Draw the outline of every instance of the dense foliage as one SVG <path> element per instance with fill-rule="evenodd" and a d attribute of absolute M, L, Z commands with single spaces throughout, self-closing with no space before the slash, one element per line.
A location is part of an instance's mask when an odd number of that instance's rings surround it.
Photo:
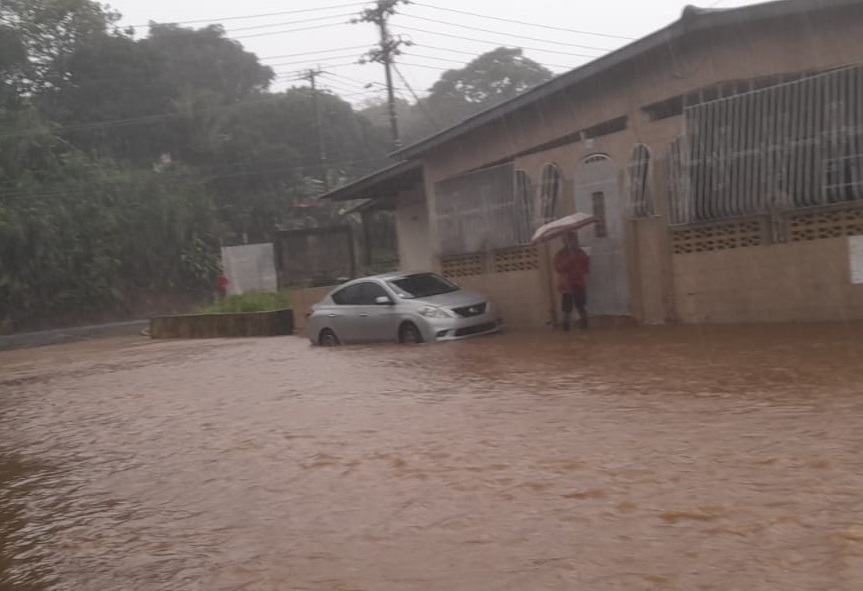
<path fill-rule="evenodd" d="M 332 187 L 387 164 L 388 126 L 375 124 L 377 106 L 361 114 L 335 94 L 302 88 L 270 92 L 275 73 L 216 26 L 195 29 L 152 23 L 147 37 L 139 39 L 117 27 L 118 16 L 93 0 L 3 0 L 0 4 L 0 332 L 12 321 L 31 326 L 71 315 L 83 319 L 89 311 L 134 311 L 132 303 L 150 294 L 195 300 L 212 293 L 219 267 L 219 246 L 271 240 L 275 228 L 328 223 L 338 216 L 336 209 L 302 207 L 327 184 Z M 447 72 L 420 105 L 399 105 L 412 138 L 435 131 L 426 117 L 430 112 L 445 126 L 548 78 L 551 73 L 512 50 L 502 48 L 479 58 L 463 69 Z M 321 167 L 314 101 L 318 100 L 327 123 L 323 135 L 329 165 Z"/>
<path fill-rule="evenodd" d="M 320 170 L 317 153 L 311 90 L 300 87 L 276 94 L 267 90 L 275 74 L 214 25 L 198 30 L 154 23 L 147 38 L 137 40 L 115 26 L 118 17 L 91 0 L 4 0 L 0 5 L 0 324 L 11 319 L 26 325 L 45 318 L 109 309 L 122 310 L 141 293 L 203 296 L 212 291 L 219 266 L 219 245 L 270 240 L 275 227 L 321 223 L 336 212 L 304 209 L 301 219 L 295 213 L 297 203 L 321 192 L 320 178 L 347 179 L 369 172 L 385 162 L 386 138 L 344 100 L 325 92 L 319 96 L 329 122 L 326 140 L 332 169 Z"/>

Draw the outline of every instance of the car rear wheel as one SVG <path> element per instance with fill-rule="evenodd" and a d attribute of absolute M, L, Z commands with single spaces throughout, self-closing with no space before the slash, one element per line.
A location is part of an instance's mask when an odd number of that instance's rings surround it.
<path fill-rule="evenodd" d="M 400 330 L 400 341 L 405 344 L 418 344 L 423 342 L 423 338 L 421 333 L 414 323 L 404 323 Z"/>
<path fill-rule="evenodd" d="M 321 346 L 325 347 L 329 347 L 338 346 L 340 343 L 338 338 L 334 332 L 330 329 L 323 329 L 320 334 L 318 341 Z"/>

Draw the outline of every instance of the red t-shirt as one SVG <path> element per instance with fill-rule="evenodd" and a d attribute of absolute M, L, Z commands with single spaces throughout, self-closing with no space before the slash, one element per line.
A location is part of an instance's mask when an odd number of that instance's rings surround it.
<path fill-rule="evenodd" d="M 217 288 L 221 291 L 225 291 L 227 287 L 228 283 L 228 279 L 223 275 L 220 275 L 217 279 Z"/>
<path fill-rule="evenodd" d="M 553 261 L 555 270 L 558 273 L 559 279 L 557 288 L 560 293 L 571 293 L 573 286 L 585 286 L 585 277 L 589 272 L 589 256 L 580 248 L 574 250 L 564 247 L 555 254 Z"/>

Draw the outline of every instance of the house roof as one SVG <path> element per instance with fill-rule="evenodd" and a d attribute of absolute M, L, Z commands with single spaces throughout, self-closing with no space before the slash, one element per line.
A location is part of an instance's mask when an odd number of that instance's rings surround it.
<path fill-rule="evenodd" d="M 409 189 L 418 183 L 422 182 L 422 163 L 417 161 L 402 161 L 380 170 L 342 187 L 333 190 L 319 196 L 318 199 L 327 199 L 335 201 L 366 200 L 377 200 L 381 198 L 395 196 L 401 191 Z"/>
<path fill-rule="evenodd" d="M 779 0 L 744 7 L 725 9 L 705 9 L 687 5 L 679 20 L 666 27 L 595 60 L 538 86 L 514 98 L 472 116 L 451 127 L 393 153 L 393 158 L 412 159 L 518 110 L 614 68 L 650 51 L 661 47 L 676 39 L 690 34 L 737 24 L 781 17 L 799 15 L 836 8 L 855 5 L 863 9 L 863 3 L 859 0 Z"/>

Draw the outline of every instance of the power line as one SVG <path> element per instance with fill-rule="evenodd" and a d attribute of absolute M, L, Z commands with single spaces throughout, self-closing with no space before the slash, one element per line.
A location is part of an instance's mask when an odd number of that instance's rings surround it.
<path fill-rule="evenodd" d="M 276 94 L 268 97 L 255 100 L 249 100 L 219 107 L 211 108 L 194 109 L 184 112 L 159 113 L 153 115 L 74 125 L 49 129 L 51 133 L 57 134 L 79 132 L 100 129 L 108 129 L 160 122 L 183 117 L 193 114 L 204 113 L 212 114 L 250 107 L 277 101 L 285 99 L 282 95 Z M 29 130 L 15 133 L 0 134 L 0 138 L 5 138 L 25 136 L 33 132 Z M 340 65 L 328 65 L 329 69 Z M 356 64 L 342 64 L 343 66 Z"/>
<path fill-rule="evenodd" d="M 378 92 L 385 90 L 385 87 L 376 87 L 373 85 L 358 85 L 348 82 L 343 82 L 337 79 L 335 80 L 329 80 L 325 83 L 333 86 L 341 91 L 354 92 L 363 92 L 371 94 L 371 93 Z"/>
<path fill-rule="evenodd" d="M 364 49 L 365 45 L 356 46 L 319 50 L 295 53 L 291 54 L 286 54 L 275 56 L 259 57 L 258 59 L 262 61 L 278 59 L 308 55 L 315 55 L 327 53 L 334 53 L 342 51 L 348 51 Z"/>
<path fill-rule="evenodd" d="M 551 43 L 582 49 L 606 52 L 610 49 L 598 47 L 564 42 L 562 41 L 539 39 L 539 38 L 511 33 L 507 32 L 497 31 L 434 19 L 405 14 L 405 17 L 449 26 L 498 35 L 522 39 L 539 42 Z"/>
<path fill-rule="evenodd" d="M 224 21 L 251 19 L 304 13 L 317 12 L 345 8 L 351 8 L 363 5 L 363 1 L 350 3 L 313 8 L 257 14 L 249 15 L 226 17 L 214 19 L 200 19 L 174 22 L 169 24 L 183 25 L 184 24 L 207 23 L 218 23 Z M 145 28 L 150 26 L 150 23 L 143 25 L 129 25 L 133 28 Z"/>
<path fill-rule="evenodd" d="M 214 175 L 206 173 L 221 170 L 217 168 L 210 171 L 196 171 L 163 176 L 161 180 L 170 184 L 198 177 L 202 184 L 225 179 L 283 173 L 304 173 L 312 170 L 314 166 L 292 166 L 264 170 L 239 172 L 227 174 Z M 19 191 L 0 192 L 0 199 L 13 199 L 82 195 L 91 194 L 93 189 L 83 189 L 79 190 L 69 190 L 45 192 Z M 389 161 L 386 157 L 370 159 L 353 159 L 330 163 L 331 166 L 354 165 L 381 163 Z"/>
<path fill-rule="evenodd" d="M 306 27 L 293 29 L 289 29 L 278 31 L 274 31 L 238 36 L 233 36 L 230 38 L 235 40 L 253 38 L 272 35 L 277 35 L 290 33 L 328 28 L 350 24 L 347 20 L 343 22 Z"/>
<path fill-rule="evenodd" d="M 320 65 L 329 69 L 358 66 L 358 65 L 355 61 L 350 63 L 334 64 L 329 64 L 325 63 Z M 292 78 L 296 79 L 296 71 L 286 72 L 276 73 L 275 80 L 285 81 L 286 78 Z"/>
<path fill-rule="evenodd" d="M 476 52 L 472 52 L 431 45 L 424 43 L 415 43 L 414 47 L 424 48 L 470 56 L 474 59 L 482 55 Z M 547 53 L 557 55 L 594 59 L 597 57 L 583 54 L 563 52 L 548 51 L 529 48 L 521 48 L 540 53 Z"/>
<path fill-rule="evenodd" d="M 425 55 L 421 54 L 414 53 L 406 54 L 405 55 L 421 58 L 460 64 L 464 66 L 467 65 L 464 61 Z M 551 64 L 541 64 L 546 67 L 553 68 L 563 69 L 567 70 L 572 69 L 573 66 L 567 66 Z"/>
<path fill-rule="evenodd" d="M 380 87 L 383 89 L 387 88 L 385 84 L 377 81 L 365 81 L 354 78 L 340 74 L 326 73 L 326 75 L 333 76 L 358 84 L 364 87 L 367 85 L 372 85 Z M 401 89 L 399 86 L 393 86 L 397 89 Z"/>
<path fill-rule="evenodd" d="M 384 67 L 388 97 L 388 108 L 393 146 L 397 151 L 401 146 L 401 142 L 397 115 L 396 110 L 392 74 L 393 58 L 400 54 L 400 47 L 406 43 L 402 40 L 392 36 L 389 29 L 389 18 L 397 13 L 397 7 L 402 4 L 410 4 L 410 0 L 376 0 L 376 4 L 372 7 L 365 9 L 354 22 L 361 22 L 374 24 L 378 27 L 380 34 L 380 40 L 376 47 L 367 54 L 367 61 L 381 63 Z"/>
<path fill-rule="evenodd" d="M 413 89 L 407 80 L 402 74 L 398 67 L 394 65 L 394 69 L 403 82 L 407 87 L 420 109 L 430 122 L 435 129 L 440 130 L 441 127 L 430 111 L 425 103 L 420 98 Z"/>
<path fill-rule="evenodd" d="M 451 68 L 447 68 L 431 66 L 420 64 L 411 63 L 402 61 L 401 64 L 410 67 L 417 67 L 434 70 L 443 72 L 452 70 Z"/>
<path fill-rule="evenodd" d="M 281 62 L 267 65 L 274 68 L 294 65 L 303 64 L 318 63 L 322 60 L 315 59 L 313 56 L 307 59 L 288 62 Z M 325 59 L 342 60 L 352 58 L 350 57 L 355 57 L 354 54 L 347 54 L 343 55 L 330 56 Z M 354 63 L 358 65 L 358 61 Z"/>
<path fill-rule="evenodd" d="M 525 22 L 513 19 L 480 14 L 461 10 L 441 7 L 428 4 L 421 2 L 412 1 L 412 4 L 421 7 L 482 18 L 524 26 L 530 26 L 564 32 L 595 36 L 628 41 L 633 41 L 634 39 L 630 37 L 598 32 L 578 30 L 542 24 Z M 726 1 L 720 0 L 717 4 Z"/>
<path fill-rule="evenodd" d="M 463 41 L 469 41 L 499 47 L 503 46 L 502 42 L 471 38 L 417 28 L 401 25 L 400 29 L 457 39 Z M 520 45 L 521 49 L 538 52 L 542 52 L 594 59 L 601 57 L 596 55 L 581 54 L 569 52 L 563 52 Z"/>
<path fill-rule="evenodd" d="M 229 29 L 228 32 L 231 33 L 281 26 L 290 26 L 320 21 L 337 18 L 343 18 L 351 16 L 351 13 L 344 13 L 342 14 L 325 16 L 296 21 L 292 21 L 251 26 L 247 27 Z"/>

